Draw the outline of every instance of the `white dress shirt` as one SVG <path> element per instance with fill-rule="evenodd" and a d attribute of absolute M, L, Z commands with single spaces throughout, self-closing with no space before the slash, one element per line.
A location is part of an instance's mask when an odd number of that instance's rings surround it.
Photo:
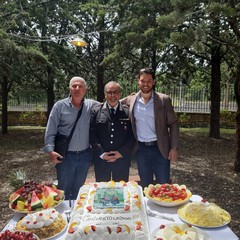
<path fill-rule="evenodd" d="M 156 141 L 157 139 L 155 126 L 154 109 L 154 103 L 153 94 L 149 101 L 145 104 L 140 95 L 139 95 L 134 106 L 134 113 L 136 125 L 137 135 L 138 141 L 143 142 L 147 142 Z"/>

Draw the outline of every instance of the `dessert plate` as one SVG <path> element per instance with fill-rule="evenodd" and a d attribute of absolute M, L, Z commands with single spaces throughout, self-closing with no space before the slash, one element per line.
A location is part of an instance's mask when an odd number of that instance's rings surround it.
<path fill-rule="evenodd" d="M 197 229 L 194 227 L 195 230 L 197 230 L 198 234 L 199 232 L 200 238 L 198 239 L 203 240 L 213 240 L 206 232 L 200 229 Z M 159 237 L 158 232 L 162 230 L 159 229 L 159 227 L 155 229 L 154 230 L 151 235 L 151 240 L 157 240 Z M 170 224 L 166 224 L 165 226 L 172 225 Z M 180 226 L 184 224 L 178 224 Z M 163 240 L 165 240 L 164 238 Z"/>
<path fill-rule="evenodd" d="M 65 232 L 68 226 L 68 224 L 65 218 L 63 216 L 63 218 L 65 222 L 66 223 L 64 228 L 58 233 L 50 237 L 42 239 L 44 240 L 48 240 L 52 239 L 56 237 L 59 237 L 56 239 L 61 239 L 60 236 L 62 234 Z"/>
<path fill-rule="evenodd" d="M 172 207 L 179 206 L 183 204 L 188 202 L 191 197 L 190 195 L 189 197 L 185 199 L 180 201 L 168 202 L 164 202 L 158 201 L 149 197 L 148 198 L 150 201 L 158 205 L 166 207 Z"/>
<path fill-rule="evenodd" d="M 186 223 L 196 227 L 204 228 L 209 229 L 218 228 L 223 227 L 230 223 L 231 220 L 228 221 L 221 224 L 222 225 L 210 226 L 204 226 L 196 224 L 191 223 L 191 222 L 184 219 L 178 214 L 179 219 Z M 229 213 L 229 216 L 231 219 L 230 215 Z"/>
<path fill-rule="evenodd" d="M 153 185 L 151 184 L 147 187 L 145 187 L 144 192 L 146 197 L 152 202 L 158 205 L 166 207 L 173 207 L 181 205 L 189 201 L 189 200 L 192 196 L 192 195 L 191 191 L 187 189 L 185 185 L 171 184 L 159 184 Z"/>
<path fill-rule="evenodd" d="M 177 211 L 178 217 L 184 222 L 191 225 L 198 227 L 205 228 L 219 228 L 225 226 L 231 221 L 231 217 L 229 213 L 228 212 L 217 205 L 213 203 L 205 202 L 192 202 L 180 207 Z"/>

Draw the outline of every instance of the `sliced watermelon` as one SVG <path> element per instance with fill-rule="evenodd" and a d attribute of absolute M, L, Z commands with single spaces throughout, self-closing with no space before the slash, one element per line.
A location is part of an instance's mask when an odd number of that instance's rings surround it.
<path fill-rule="evenodd" d="M 14 192 L 14 193 L 11 194 L 10 199 L 9 199 L 11 204 L 15 204 L 16 205 L 18 200 L 20 199 L 21 195 Z"/>
<path fill-rule="evenodd" d="M 47 198 L 50 196 L 51 196 L 55 199 L 58 195 L 58 193 L 51 189 L 53 188 L 50 187 L 45 185 L 43 189 L 43 193 L 46 199 Z"/>
<path fill-rule="evenodd" d="M 50 189 L 57 193 L 58 200 L 59 198 L 60 200 L 63 199 L 64 195 L 64 191 L 53 187 L 49 187 Z"/>
<path fill-rule="evenodd" d="M 17 203 L 17 201 L 22 201 L 23 199 L 22 195 L 21 197 L 22 192 L 26 189 L 23 187 L 19 189 L 13 193 L 10 197 L 10 202 L 16 205 Z"/>
<path fill-rule="evenodd" d="M 25 189 L 24 185 L 23 187 L 22 187 L 16 191 L 14 192 L 19 194 L 20 194 L 20 196 Z"/>
<path fill-rule="evenodd" d="M 38 198 L 36 193 L 35 192 L 35 191 L 32 192 L 31 201 L 31 210 L 33 210 L 33 211 L 39 208 L 42 208 L 43 207 L 42 203 L 39 198 Z"/>

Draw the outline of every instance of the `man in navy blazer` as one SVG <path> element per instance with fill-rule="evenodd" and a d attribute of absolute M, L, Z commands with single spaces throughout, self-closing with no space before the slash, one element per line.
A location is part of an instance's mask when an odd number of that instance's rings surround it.
<path fill-rule="evenodd" d="M 117 82 L 111 81 L 106 84 L 104 89 L 106 102 L 100 105 L 95 107 L 91 110 L 90 133 L 90 143 L 92 146 L 94 155 L 93 160 L 96 180 L 97 182 L 114 180 L 115 181 L 119 181 L 123 180 L 127 182 L 129 178 L 129 171 L 131 160 L 131 153 L 135 140 L 132 131 L 131 123 L 128 114 L 128 107 L 123 105 L 119 101 L 121 94 L 121 86 Z"/>
<path fill-rule="evenodd" d="M 179 133 L 179 127 L 178 120 L 175 113 L 169 96 L 161 93 L 157 93 L 154 89 L 155 82 L 154 71 L 150 68 L 144 68 L 139 71 L 138 80 L 138 85 L 140 90 L 137 94 L 132 94 L 121 101 L 123 103 L 129 105 L 129 116 L 131 120 L 134 135 L 138 142 L 137 150 L 135 156 L 137 163 L 142 187 L 145 187 L 154 182 L 154 175 L 157 183 L 166 183 L 170 182 L 170 162 L 175 162 L 178 157 Z"/>

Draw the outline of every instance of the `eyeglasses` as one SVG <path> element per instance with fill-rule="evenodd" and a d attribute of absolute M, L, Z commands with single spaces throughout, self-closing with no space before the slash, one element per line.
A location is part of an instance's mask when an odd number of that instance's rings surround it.
<path fill-rule="evenodd" d="M 106 94 L 109 95 L 116 95 L 120 93 L 120 91 L 107 91 Z"/>

